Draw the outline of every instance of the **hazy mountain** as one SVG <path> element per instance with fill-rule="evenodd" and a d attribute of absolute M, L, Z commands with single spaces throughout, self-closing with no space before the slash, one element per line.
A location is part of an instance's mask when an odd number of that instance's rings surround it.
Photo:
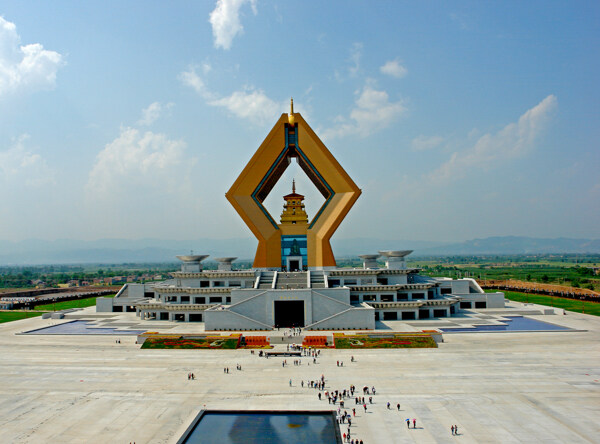
<path fill-rule="evenodd" d="M 504 236 L 502 237 L 490 237 L 482 239 L 476 239 L 430 248 L 421 249 L 418 253 L 424 255 L 459 255 L 482 254 L 510 254 L 563 253 L 600 253 L 600 239 L 593 240 L 587 239 L 556 238 L 552 239 L 548 238 L 537 238 L 517 236 Z"/>
<path fill-rule="evenodd" d="M 235 256 L 241 259 L 252 259 L 256 250 L 256 240 L 251 238 L 239 238 L 235 239 L 203 239 L 178 241 L 155 239 L 126 240 L 122 239 L 106 239 L 91 241 L 82 241 L 66 239 L 53 241 L 31 239 L 17 242 L 0 241 L 0 265 L 68 263 L 112 263 L 135 262 L 167 262 L 174 261 L 176 255 L 187 254 L 192 250 L 197 254 L 209 254 L 212 259 L 221 256 Z M 381 250 L 400 249 L 415 249 L 413 256 L 432 255 L 513 254 L 552 253 L 600 253 L 600 240 L 559 238 L 550 239 L 510 236 L 468 240 L 458 243 L 452 243 L 406 240 L 389 240 L 366 238 L 344 239 L 335 239 L 331 242 L 336 255 L 340 257 L 371 253 L 376 253 Z"/>

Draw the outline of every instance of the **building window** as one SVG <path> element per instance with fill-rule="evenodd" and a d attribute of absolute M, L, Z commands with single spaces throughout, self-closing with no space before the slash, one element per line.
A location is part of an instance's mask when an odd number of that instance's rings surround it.
<path fill-rule="evenodd" d="M 402 312 L 402 320 L 412 320 L 416 319 L 416 313 L 412 311 L 408 312 Z"/>
<path fill-rule="evenodd" d="M 372 295 L 368 294 L 369 295 L 363 295 L 363 301 L 376 301 L 376 295 Z"/>
<path fill-rule="evenodd" d="M 181 303 L 189 303 L 190 301 L 190 296 L 181 296 L 180 301 L 181 299 Z"/>
<path fill-rule="evenodd" d="M 398 301 L 407 301 L 408 299 L 408 294 L 406 293 L 398 293 L 397 298 Z"/>
<path fill-rule="evenodd" d="M 385 295 L 381 295 L 381 301 L 384 302 L 393 302 L 394 298 L 395 297 L 391 294 L 383 294 Z"/>
<path fill-rule="evenodd" d="M 358 304 L 359 302 L 359 296 L 357 295 L 350 295 L 350 303 L 353 304 Z"/>
<path fill-rule="evenodd" d="M 447 315 L 447 311 L 444 309 L 435 309 L 434 312 L 434 317 L 438 318 L 439 317 L 446 317 Z"/>
<path fill-rule="evenodd" d="M 229 281 L 229 287 L 241 287 L 241 282 L 239 281 Z"/>
<path fill-rule="evenodd" d="M 475 308 L 478 309 L 483 309 L 487 308 L 487 304 L 486 301 L 476 301 L 475 304 Z"/>
<path fill-rule="evenodd" d="M 226 297 L 226 301 L 224 301 L 228 304 L 232 303 L 231 302 L 231 297 Z"/>
<path fill-rule="evenodd" d="M 377 277 L 377 283 L 381 285 L 388 285 L 388 279 L 383 277 L 379 277 L 378 279 Z"/>
<path fill-rule="evenodd" d="M 424 293 L 414 293 L 412 294 L 412 298 L 413 300 L 422 299 L 426 299 Z"/>
<path fill-rule="evenodd" d="M 383 312 L 383 320 L 397 320 L 398 318 L 398 313 L 394 311 L 392 312 Z"/>
<path fill-rule="evenodd" d="M 344 285 L 357 285 L 357 280 L 355 279 L 345 279 L 344 281 Z"/>
<path fill-rule="evenodd" d="M 445 287 L 444 288 L 440 288 L 441 295 L 442 294 L 451 294 L 452 290 L 451 288 Z"/>
<path fill-rule="evenodd" d="M 210 281 L 206 280 L 201 280 L 200 283 L 200 287 L 203 288 L 209 287 Z"/>
<path fill-rule="evenodd" d="M 339 287 L 340 285 L 340 280 L 338 279 L 329 279 L 328 282 L 330 288 Z"/>
<path fill-rule="evenodd" d="M 209 300 L 210 303 L 222 303 L 222 297 L 210 297 Z"/>
<path fill-rule="evenodd" d="M 189 321 L 192 322 L 202 322 L 202 314 L 191 313 L 190 315 L 189 313 Z"/>
<path fill-rule="evenodd" d="M 206 298 L 204 297 L 195 297 L 194 302 L 194 303 L 199 304 L 205 304 L 206 302 Z"/>
<path fill-rule="evenodd" d="M 213 287 L 224 287 L 224 282 L 222 281 L 213 281 Z"/>

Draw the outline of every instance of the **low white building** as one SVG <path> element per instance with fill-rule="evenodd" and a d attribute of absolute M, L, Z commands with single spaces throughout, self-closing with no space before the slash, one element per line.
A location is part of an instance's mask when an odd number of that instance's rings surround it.
<path fill-rule="evenodd" d="M 380 251 L 385 260 L 385 268 L 378 268 L 376 260 L 379 255 L 363 255 L 364 268 L 341 268 L 295 272 L 268 270 L 233 270 L 232 263 L 236 258 L 218 258 L 218 270 L 203 270 L 202 262 L 207 256 L 177 256 L 182 262 L 181 271 L 173 273 L 173 278 L 162 282 L 143 284 L 125 284 L 115 298 L 99 298 L 97 304 L 98 312 L 134 311 L 143 319 L 195 322 L 205 322 L 205 330 L 268 330 L 280 327 L 302 327 L 310 330 L 375 329 L 377 320 L 411 320 L 441 318 L 456 315 L 461 309 L 504 308 L 504 293 L 485 293 L 474 279 L 435 278 L 419 275 L 420 269 L 406 267 L 405 257 L 412 251 Z"/>

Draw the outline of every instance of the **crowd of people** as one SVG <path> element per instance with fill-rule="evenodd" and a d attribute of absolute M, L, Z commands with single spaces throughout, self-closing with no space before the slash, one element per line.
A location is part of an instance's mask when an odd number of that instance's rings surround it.
<path fill-rule="evenodd" d="M 317 390 L 317 397 L 319 401 L 327 400 L 328 404 L 336 406 L 336 420 L 339 426 L 344 442 L 351 444 L 364 444 L 362 439 L 354 438 L 354 429 L 353 424 L 357 414 L 357 408 L 362 409 L 366 415 L 370 407 L 375 404 L 374 398 L 377 393 L 375 386 L 364 385 L 360 390 L 353 384 L 348 386 L 335 389 L 327 386 L 327 381 L 323 373 L 317 379 L 301 379 L 298 384 L 303 388 Z M 321 358 L 321 350 L 295 345 L 290 345 L 287 350 L 301 351 L 304 357 L 312 358 L 313 364 L 317 364 L 317 358 Z M 413 429 L 417 429 L 417 418 L 406 418 L 407 429 Z M 398 401 L 395 406 L 388 400 L 386 404 L 387 410 L 392 410 L 394 406 L 397 411 L 401 412 L 401 405 Z M 452 425 L 450 429 L 453 436 L 459 435 L 457 425 Z M 293 366 L 302 366 L 302 359 L 294 359 Z M 188 380 L 194 380 L 196 376 L 192 373 L 188 373 Z M 337 360 L 337 367 L 343 367 L 343 361 Z M 283 367 L 288 366 L 287 359 L 281 361 Z M 289 386 L 294 387 L 293 380 L 289 378 Z M 229 374 L 229 367 L 224 367 L 224 373 Z M 242 370 L 242 366 L 237 363 L 236 370 Z M 345 406 L 353 400 L 353 407 Z M 295 333 L 300 329 L 293 329 L 291 333 Z M 356 362 L 353 355 L 350 362 Z M 260 351 L 259 356 L 264 355 Z M 345 425 L 346 431 L 342 430 Z"/>

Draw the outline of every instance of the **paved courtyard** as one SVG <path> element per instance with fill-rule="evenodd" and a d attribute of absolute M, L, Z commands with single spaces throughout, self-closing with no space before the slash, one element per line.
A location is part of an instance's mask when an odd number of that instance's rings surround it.
<path fill-rule="evenodd" d="M 351 429 L 353 438 L 363 439 L 364 443 L 479 443 L 599 443 L 600 427 L 600 318 L 568 312 L 567 316 L 561 315 L 532 317 L 583 331 L 524 333 L 509 332 L 444 334 L 444 342 L 436 349 L 408 349 L 359 351 L 325 350 L 316 364 L 304 357 L 301 365 L 282 366 L 282 358 L 263 359 L 246 351 L 140 350 L 135 336 L 103 336 L 21 335 L 17 333 L 63 322 L 39 317 L 0 325 L 0 434 L 2 443 L 175 443 L 201 408 L 220 409 L 283 409 L 322 410 L 334 407 L 318 399 L 316 390 L 301 386 L 301 380 L 316 380 L 324 373 L 328 390 L 373 386 L 378 390 L 366 412 L 358 407 Z M 153 332 L 162 325 L 168 332 L 191 332 L 200 325 L 145 322 Z M 133 313 L 105 319 L 122 328 L 138 329 L 140 324 Z M 388 328 L 406 331 L 419 328 L 413 321 L 408 325 L 401 322 L 389 323 Z M 405 418 L 417 419 L 417 429 L 406 428 Z M 92 318 L 97 315 L 92 307 L 77 314 Z M 451 436 L 450 425 L 458 425 L 459 436 Z M 196 380 L 188 381 L 187 373 L 194 372 Z M 350 398 L 345 407 L 357 407 Z M 230 367 L 230 374 L 223 373 L 224 367 Z M 394 408 L 385 408 L 388 400 Z"/>

